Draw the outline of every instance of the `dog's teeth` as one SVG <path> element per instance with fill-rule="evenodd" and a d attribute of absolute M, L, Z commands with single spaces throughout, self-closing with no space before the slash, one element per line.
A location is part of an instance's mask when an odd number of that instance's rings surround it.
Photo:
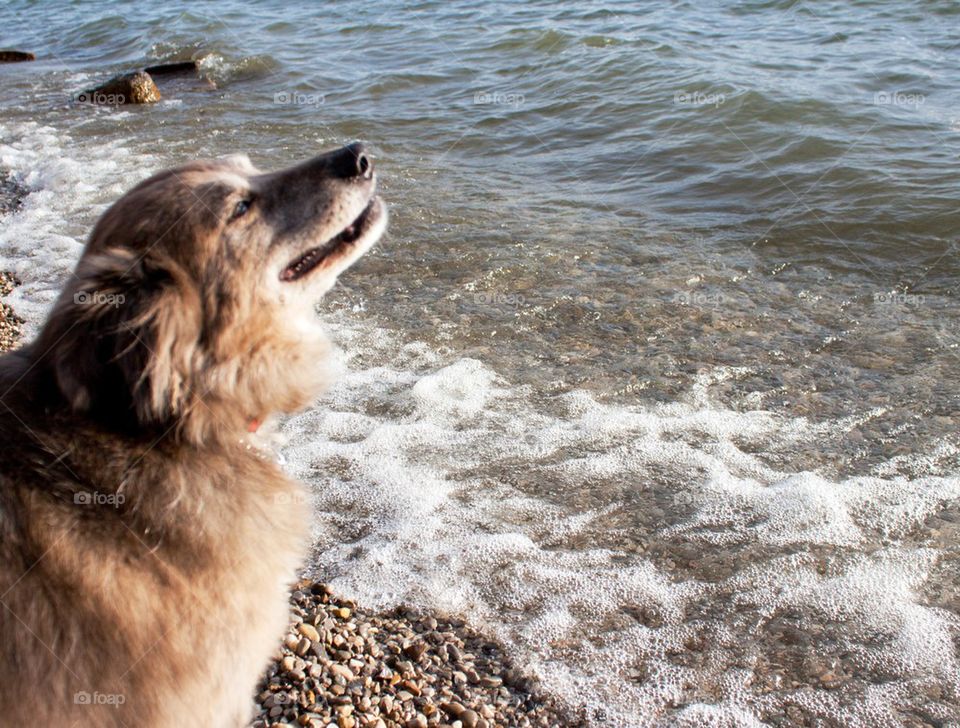
<path fill-rule="evenodd" d="M 340 244 L 353 244 L 361 234 L 370 208 L 373 203 L 371 202 L 357 218 L 333 238 L 323 245 L 306 253 L 298 260 L 286 268 L 281 275 L 282 279 L 288 281 L 298 279 L 304 271 L 308 272 L 317 265 Z"/>

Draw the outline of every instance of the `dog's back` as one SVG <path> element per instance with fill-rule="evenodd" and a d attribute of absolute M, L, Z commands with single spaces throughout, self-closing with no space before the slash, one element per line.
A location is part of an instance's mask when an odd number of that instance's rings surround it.
<path fill-rule="evenodd" d="M 131 448 L 131 442 L 72 417 L 50 394 L 40 371 L 25 372 L 30 360 L 16 353 L 0 359 L 0 382 L 7 411 L 0 419 L 0 435 L 5 445 L 0 460 L 0 631 L 6 657 L 0 676 L 0 723 L 7 725 L 121 726 L 242 725 L 249 715 L 250 695 L 236 689 L 254 684 L 287 620 L 286 590 L 302 556 L 306 526 L 297 485 L 285 478 L 273 464 L 238 443 L 236 449 L 179 447 L 143 439 Z"/>

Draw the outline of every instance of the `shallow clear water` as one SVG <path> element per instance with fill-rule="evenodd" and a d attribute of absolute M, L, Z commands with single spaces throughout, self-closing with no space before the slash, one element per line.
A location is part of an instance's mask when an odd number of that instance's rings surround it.
<path fill-rule="evenodd" d="M 0 220 L 0 264 L 25 281 L 10 300 L 35 328 L 98 213 L 146 173 L 194 157 L 246 151 L 260 167 L 280 166 L 357 137 L 375 149 L 392 218 L 390 234 L 323 304 L 342 352 L 343 377 L 320 406 L 286 423 L 288 467 L 316 487 L 315 572 L 371 606 L 405 601 L 462 611 L 512 643 L 522 662 L 599 723 L 614 725 L 943 725 L 960 720 L 960 553 L 958 258 L 959 8 L 950 2 L 671 4 L 334 3 L 306 10 L 291 3 L 220 3 L 161 8 L 135 3 L 35 3 L 16 0 L 0 10 L 7 43 L 39 54 L 36 63 L 0 67 L 0 162 L 32 190 L 21 211 Z M 217 88 L 174 87 L 155 108 L 97 109 L 70 103 L 71 96 L 116 70 L 203 54 L 202 72 Z"/>

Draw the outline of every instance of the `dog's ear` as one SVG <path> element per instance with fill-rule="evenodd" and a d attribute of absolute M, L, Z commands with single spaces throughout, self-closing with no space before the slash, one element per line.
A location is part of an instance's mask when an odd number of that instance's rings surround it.
<path fill-rule="evenodd" d="M 162 263 L 120 248 L 83 257 L 38 340 L 40 351 L 51 367 L 57 385 L 71 408 L 121 427 L 134 425 L 145 428 L 164 427 L 185 410 L 195 387 L 189 377 L 200 333 L 198 301 L 185 300 L 196 293 L 183 272 L 168 262 Z"/>

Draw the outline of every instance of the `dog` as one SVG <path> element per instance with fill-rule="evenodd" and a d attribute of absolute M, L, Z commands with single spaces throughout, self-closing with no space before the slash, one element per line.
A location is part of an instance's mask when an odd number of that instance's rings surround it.
<path fill-rule="evenodd" d="M 77 727 L 242 726 L 252 720 L 253 692 L 288 623 L 288 593 L 308 550 L 309 505 L 303 486 L 286 477 L 272 457 L 254 444 L 256 426 L 270 414 L 296 411 L 310 404 L 325 387 L 329 346 L 317 318 L 316 303 L 383 233 L 388 219 L 371 158 L 361 144 L 353 144 L 276 173 L 261 173 L 243 156 L 192 163 L 151 176 L 114 203 L 96 223 L 73 274 L 35 340 L 0 359 L 0 650 L 0 724 Z"/>

